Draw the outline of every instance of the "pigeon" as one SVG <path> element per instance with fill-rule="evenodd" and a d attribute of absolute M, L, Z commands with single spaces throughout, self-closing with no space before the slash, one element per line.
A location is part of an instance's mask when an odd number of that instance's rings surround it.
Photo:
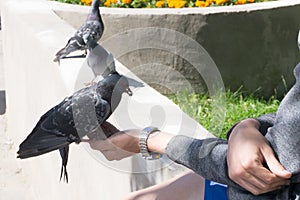
<path fill-rule="evenodd" d="M 69 39 L 66 46 L 57 52 L 54 59 L 54 62 L 58 62 L 72 52 L 79 50 L 84 50 L 86 53 L 87 49 L 91 50 L 92 49 L 96 46 L 98 41 L 101 37 L 103 33 L 104 29 L 104 25 L 100 14 L 99 9 L 100 0 L 93 0 L 92 3 L 90 11 L 84 24 L 75 32 L 74 36 Z"/>
<path fill-rule="evenodd" d="M 131 96 L 132 94 L 126 77 L 115 72 L 93 85 L 81 89 L 70 96 L 65 98 L 62 102 L 52 108 L 42 116 L 32 131 L 20 145 L 17 157 L 21 159 L 37 156 L 56 150 L 59 150 L 62 160 L 60 179 L 61 180 L 63 175 L 65 181 L 68 182 L 68 174 L 66 168 L 68 160 L 69 145 L 74 142 L 78 144 L 84 136 L 99 136 L 95 139 L 104 139 L 110 136 L 103 135 L 101 128 L 101 124 L 105 122 L 118 105 L 121 100 L 122 94 L 126 93 Z"/>
<path fill-rule="evenodd" d="M 108 75 L 112 73 L 116 72 L 116 68 L 114 58 L 111 52 L 108 51 L 100 45 L 98 44 L 97 43 L 96 47 L 91 50 L 88 55 L 86 60 L 87 62 L 88 67 L 90 67 L 92 71 L 95 78 L 94 79 L 98 76 L 106 77 Z"/>

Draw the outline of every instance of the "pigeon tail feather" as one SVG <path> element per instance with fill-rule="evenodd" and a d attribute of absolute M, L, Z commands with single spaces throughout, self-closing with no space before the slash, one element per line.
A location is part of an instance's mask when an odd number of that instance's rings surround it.
<path fill-rule="evenodd" d="M 67 170 L 66 166 L 67 168 L 68 156 L 69 150 L 69 146 L 66 146 L 66 147 L 59 149 L 62 160 L 61 172 L 60 177 L 60 182 L 63 176 L 63 180 L 67 182 L 68 184 L 68 175 Z"/>
<path fill-rule="evenodd" d="M 61 148 L 66 146 L 70 144 L 67 137 L 57 136 L 52 134 L 48 134 L 47 132 L 36 130 L 36 131 L 32 133 L 21 143 L 19 147 L 18 155 L 17 157 L 22 159 L 41 155 Z"/>

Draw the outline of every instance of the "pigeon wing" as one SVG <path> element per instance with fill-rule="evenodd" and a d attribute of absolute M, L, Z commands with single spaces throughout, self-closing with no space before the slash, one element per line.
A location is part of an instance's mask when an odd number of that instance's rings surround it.
<path fill-rule="evenodd" d="M 65 57 L 69 54 L 75 51 L 80 50 L 85 50 L 86 48 L 86 44 L 82 38 L 77 35 L 76 35 L 71 38 L 70 38 L 65 47 L 58 51 L 55 56 L 54 61 L 60 61 L 60 59 Z"/>
<path fill-rule="evenodd" d="M 78 118 L 78 114 L 85 109 L 82 105 L 86 104 L 90 105 L 94 104 L 94 109 L 96 100 L 91 97 L 94 97 L 95 89 L 94 87 L 89 87 L 81 90 L 77 92 L 72 96 L 65 98 L 62 102 L 51 109 L 42 116 L 37 124 L 27 138 L 20 144 L 18 154 L 18 158 L 26 158 L 39 155 L 58 149 L 62 148 L 68 145 L 73 142 L 80 142 L 80 138 L 77 132 L 77 128 L 75 124 L 74 117 L 79 121 L 83 118 Z"/>
<path fill-rule="evenodd" d="M 84 43 L 87 44 L 93 42 L 97 42 L 101 37 L 103 33 L 103 29 L 101 23 L 98 21 L 92 20 L 94 21 L 88 21 L 81 26 L 77 31 L 75 34 L 75 37 L 79 37 L 83 39 Z"/>
<path fill-rule="evenodd" d="M 42 123 L 42 127 L 44 131 L 51 132 L 57 136 L 61 136 L 68 137 L 69 143 L 74 142 L 79 143 L 81 138 L 97 129 L 101 124 L 102 122 L 106 120 L 110 113 L 110 107 L 109 103 L 105 100 L 101 98 L 101 95 L 97 94 L 96 89 L 96 85 L 95 85 L 80 90 L 70 97 L 66 99 L 62 106 L 58 108 L 56 112 L 55 112 Z"/>

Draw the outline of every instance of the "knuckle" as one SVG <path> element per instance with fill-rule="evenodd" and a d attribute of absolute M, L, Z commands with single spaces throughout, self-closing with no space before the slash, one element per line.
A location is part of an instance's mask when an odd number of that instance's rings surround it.
<path fill-rule="evenodd" d="M 266 191 L 269 187 L 270 186 L 263 184 L 265 185 L 261 185 L 260 187 L 261 191 Z"/>
<path fill-rule="evenodd" d="M 94 150 L 97 150 L 95 145 L 92 145 L 91 143 L 90 147 Z"/>
<path fill-rule="evenodd" d="M 269 185 L 272 185 L 270 184 L 274 183 L 274 177 L 266 177 L 264 181 Z"/>
<path fill-rule="evenodd" d="M 254 161 L 252 160 L 248 160 L 241 163 L 243 169 L 248 170 L 252 168 Z"/>
<path fill-rule="evenodd" d="M 112 161 L 116 159 L 113 158 L 115 157 L 113 156 L 109 153 L 103 153 L 105 157 L 108 161 Z"/>
<path fill-rule="evenodd" d="M 242 176 L 244 174 L 243 170 L 239 170 L 235 169 L 237 170 L 230 170 L 229 173 L 229 177 L 234 180 L 235 179 Z"/>
<path fill-rule="evenodd" d="M 256 196 L 257 196 L 261 194 L 259 191 L 255 190 L 251 193 Z"/>
<path fill-rule="evenodd" d="M 116 160 L 111 157 L 107 157 L 105 158 L 109 161 L 113 161 Z"/>

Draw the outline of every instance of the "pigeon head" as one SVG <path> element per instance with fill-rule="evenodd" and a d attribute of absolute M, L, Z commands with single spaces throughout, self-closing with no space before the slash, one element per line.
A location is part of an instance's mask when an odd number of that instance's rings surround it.
<path fill-rule="evenodd" d="M 109 75 L 99 82 L 98 81 L 97 88 L 97 93 L 99 93 L 104 100 L 108 101 L 112 108 L 113 109 L 118 105 L 121 99 L 122 93 L 126 93 L 130 96 L 132 95 L 132 91 L 130 90 L 129 85 L 127 78 L 117 73 L 114 73 Z"/>
<path fill-rule="evenodd" d="M 91 5 L 91 9 L 89 14 L 87 18 L 87 20 L 100 20 L 100 19 L 102 20 L 100 15 L 99 8 L 100 4 L 100 0 L 93 0 Z"/>

